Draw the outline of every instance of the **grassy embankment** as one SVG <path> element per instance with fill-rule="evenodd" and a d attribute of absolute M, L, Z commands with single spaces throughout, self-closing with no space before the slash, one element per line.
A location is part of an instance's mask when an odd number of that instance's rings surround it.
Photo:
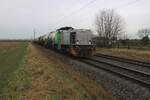
<path fill-rule="evenodd" d="M 95 83 L 95 82 L 88 79 L 79 73 L 73 71 L 69 66 L 64 63 L 61 59 L 64 59 L 61 57 L 59 57 L 59 54 L 53 52 L 42 48 L 37 46 L 33 46 L 31 43 L 28 48 L 28 51 L 24 65 L 14 72 L 13 77 L 9 82 L 8 87 L 3 91 L 4 93 L 1 97 L 1 98 L 9 100 L 112 100 L 116 99 L 110 95 L 112 94 L 107 93 L 101 86 Z"/>
<path fill-rule="evenodd" d="M 63 57 L 56 53 L 39 47 L 38 46 L 30 45 L 31 52 L 30 55 L 28 64 L 29 69 L 32 74 L 32 80 L 33 78 L 32 87 L 34 88 L 32 88 L 25 93 L 26 96 L 30 98 L 42 100 L 46 98 L 48 100 L 111 100 L 115 98 L 110 95 L 112 94 L 107 93 L 101 86 L 81 75 L 81 74 L 74 71 L 66 64 L 65 65 L 64 61 L 60 59 L 64 59 Z M 35 91 L 38 90 L 39 90 L 39 92 Z M 30 92 L 30 91 L 34 91 L 35 92 Z M 38 78 L 38 79 L 35 78 L 39 77 Z M 38 86 L 40 87 L 35 87 Z M 35 97 L 32 96 L 34 95 Z"/>
<path fill-rule="evenodd" d="M 99 53 L 111 55 L 121 57 L 132 59 L 143 61 L 148 62 L 150 62 L 150 49 L 143 50 L 139 49 L 127 49 L 121 48 L 123 49 L 113 48 L 97 48 L 97 51 L 95 52 Z"/>
<path fill-rule="evenodd" d="M 15 72 L 18 71 L 24 62 L 25 58 L 26 50 L 27 52 L 27 47 L 28 43 L 26 42 L 0 42 L 0 99 L 7 99 L 2 97 L 7 94 L 6 90 L 9 88 L 10 81 L 11 82 L 10 80 L 15 78 L 14 75 Z"/>
<path fill-rule="evenodd" d="M 15 43 L 0 43 L 0 96 L 0 100 L 93 100 L 91 99 L 98 100 L 114 100 L 114 97 L 111 96 L 111 94 L 107 93 L 103 88 L 94 82 L 88 79 L 80 74 L 75 72 L 69 68 L 69 66 L 62 62 L 61 59 L 64 59 L 58 56 L 58 54 L 42 48 L 34 46 L 30 44 L 29 46 L 25 43 L 13 42 Z"/>

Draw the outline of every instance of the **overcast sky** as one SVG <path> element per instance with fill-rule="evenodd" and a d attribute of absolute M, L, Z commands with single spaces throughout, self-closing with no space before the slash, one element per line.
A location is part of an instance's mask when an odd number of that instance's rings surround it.
<path fill-rule="evenodd" d="M 141 28 L 150 27 L 150 0 L 96 0 L 91 3 L 92 4 L 87 3 L 93 0 L 0 0 L 0 38 L 2 39 L 7 38 L 11 39 L 14 38 L 29 38 L 33 37 L 33 30 L 35 27 L 36 31 L 36 36 L 38 36 L 47 33 L 56 29 L 63 26 L 71 26 L 77 28 L 89 28 L 93 30 L 94 30 L 94 22 L 95 16 L 101 9 L 108 8 L 115 8 L 118 13 L 122 16 L 126 23 L 126 28 L 128 34 L 129 32 L 130 39 L 131 37 L 135 37 L 134 33 L 135 34 L 139 28 Z"/>

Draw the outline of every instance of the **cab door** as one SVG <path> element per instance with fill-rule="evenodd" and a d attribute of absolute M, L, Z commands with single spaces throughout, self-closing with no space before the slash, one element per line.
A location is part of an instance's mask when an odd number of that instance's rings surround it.
<path fill-rule="evenodd" d="M 75 45 L 76 43 L 76 32 L 71 32 L 70 35 L 70 43 L 71 45 Z"/>

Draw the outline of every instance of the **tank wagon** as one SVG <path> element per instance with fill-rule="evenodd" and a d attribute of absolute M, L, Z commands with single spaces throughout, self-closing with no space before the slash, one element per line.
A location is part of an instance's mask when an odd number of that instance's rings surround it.
<path fill-rule="evenodd" d="M 65 54 L 68 54 L 74 56 L 83 57 L 88 56 L 92 56 L 95 52 L 95 45 L 93 41 L 92 42 L 93 35 L 91 30 L 85 29 L 75 29 L 71 27 L 63 27 L 59 29 L 58 29 L 54 32 L 49 32 L 51 33 L 42 36 L 38 38 L 37 43 L 45 47 L 50 48 L 56 50 Z"/>

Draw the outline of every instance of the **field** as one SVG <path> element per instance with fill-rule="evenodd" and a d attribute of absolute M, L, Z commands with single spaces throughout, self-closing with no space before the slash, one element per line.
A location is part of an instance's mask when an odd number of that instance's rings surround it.
<path fill-rule="evenodd" d="M 0 68 L 1 72 L 1 80 L 5 80 L 6 81 L 0 83 L 1 88 L 1 92 L 0 99 L 5 100 L 113 100 L 115 99 L 111 94 L 106 91 L 98 84 L 70 68 L 69 65 L 65 64 L 61 59 L 63 59 L 60 55 L 52 51 L 39 47 L 39 46 L 22 42 L 23 43 L 0 43 L 1 52 L 0 55 L 0 66 L 4 66 Z"/>
<path fill-rule="evenodd" d="M 9 79 L 12 75 L 14 71 L 18 69 L 21 65 L 23 61 L 26 51 L 27 43 L 23 42 L 24 43 L 12 42 L 13 43 L 5 42 L 1 42 L 0 45 L 0 94 L 4 88 L 7 87 L 8 81 Z"/>
<path fill-rule="evenodd" d="M 149 50 L 145 49 L 147 50 L 133 49 L 127 49 L 121 48 L 123 49 L 119 48 L 120 49 L 116 48 L 97 48 L 97 51 L 95 52 L 99 53 L 111 55 L 121 57 L 132 59 L 143 61 L 148 62 L 150 62 L 150 48 Z"/>

